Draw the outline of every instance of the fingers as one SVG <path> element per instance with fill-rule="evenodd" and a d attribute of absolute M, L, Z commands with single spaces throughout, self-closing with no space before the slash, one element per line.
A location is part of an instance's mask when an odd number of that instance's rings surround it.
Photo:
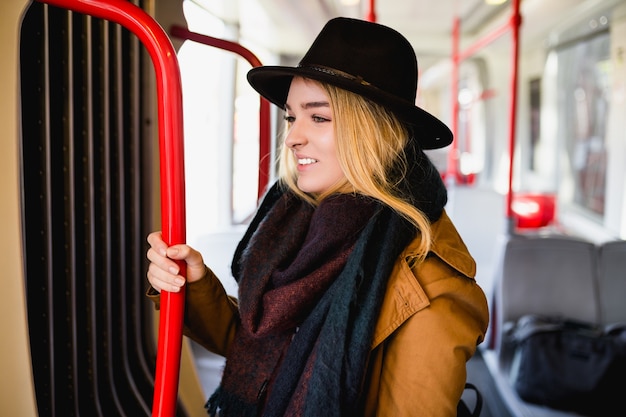
<path fill-rule="evenodd" d="M 156 231 L 158 232 L 153 232 L 149 234 L 147 239 L 151 249 L 153 249 L 157 252 L 164 256 L 167 249 L 167 244 L 163 240 L 163 236 L 160 231 Z"/>
<path fill-rule="evenodd" d="M 163 290 L 171 292 L 178 292 L 182 288 L 186 281 L 191 282 L 196 281 L 203 277 L 206 273 L 206 267 L 200 253 L 189 246 L 185 244 L 180 244 L 169 246 L 163 241 L 161 232 L 154 232 L 149 234 L 147 239 L 150 246 L 147 253 L 147 258 L 151 262 L 148 268 L 147 277 L 153 288 L 159 292 Z M 186 263 L 186 278 L 181 275 L 181 270 L 180 265 L 175 261 L 181 261 Z"/>
<path fill-rule="evenodd" d="M 185 283 L 185 278 L 180 275 L 171 273 L 164 269 L 154 262 L 149 265 L 147 275 L 148 280 L 153 288 L 159 292 L 164 290 L 170 292 L 179 292 Z"/>

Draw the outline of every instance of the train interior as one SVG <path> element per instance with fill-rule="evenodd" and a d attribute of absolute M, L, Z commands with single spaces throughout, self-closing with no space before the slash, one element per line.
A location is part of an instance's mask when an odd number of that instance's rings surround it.
<path fill-rule="evenodd" d="M 513 382 L 518 365 L 510 340 L 513 324 L 527 315 L 560 316 L 608 329 L 626 324 L 626 209 L 626 4 L 620 0 L 509 0 L 494 6 L 481 0 L 342 2 L 335 0 L 297 2 L 264 0 L 216 1 L 111 0 L 110 4 L 130 3 L 154 18 L 177 53 L 183 101 L 184 121 L 177 120 L 184 131 L 184 152 L 165 162 L 162 133 L 164 78 L 144 32 L 127 30 L 137 23 L 125 17 L 117 24 L 109 9 L 94 17 L 87 0 L 7 0 L 0 6 L 5 40 L 0 47 L 8 63 L 1 66 L 5 109 L 0 115 L 4 127 L 3 186 L 12 197 L 2 202 L 7 301 L 0 308 L 0 330 L 15 343 L 2 342 L 0 360 L 9 377 L 0 380 L 0 415 L 84 416 L 150 415 L 156 389 L 155 366 L 161 322 L 145 297 L 145 235 L 163 225 L 166 214 L 183 211 L 183 223 L 168 217 L 164 222 L 182 227 L 186 242 L 199 249 L 231 295 L 238 291 L 229 271 L 232 254 L 267 184 L 274 180 L 273 163 L 281 128 L 280 112 L 264 103 L 244 81 L 249 67 L 261 64 L 295 65 L 325 21 L 336 15 L 369 18 L 395 27 L 414 44 L 420 67 L 418 103 L 451 125 L 456 139 L 450 148 L 429 152 L 448 186 L 448 212 L 477 262 L 477 281 L 486 292 L 491 312 L 490 333 L 468 365 L 468 378 L 483 395 L 482 417 L 601 417 L 617 414 L 586 414 L 522 400 Z M 224 359 L 207 352 L 189 340 L 182 340 L 176 416 L 206 416 L 203 404 L 217 386 Z M 184 160 L 183 185 L 165 189 L 163 166 L 182 172 L 175 159 Z M 184 206 L 172 208 L 163 202 L 168 195 L 184 195 Z"/>

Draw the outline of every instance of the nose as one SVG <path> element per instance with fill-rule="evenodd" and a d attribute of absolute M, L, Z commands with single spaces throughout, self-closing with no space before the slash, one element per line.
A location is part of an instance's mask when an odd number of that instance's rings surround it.
<path fill-rule="evenodd" d="M 285 138 L 285 145 L 290 148 L 294 149 L 305 144 L 306 142 L 306 137 L 298 126 L 300 126 L 296 122 L 290 123 L 289 129 Z"/>

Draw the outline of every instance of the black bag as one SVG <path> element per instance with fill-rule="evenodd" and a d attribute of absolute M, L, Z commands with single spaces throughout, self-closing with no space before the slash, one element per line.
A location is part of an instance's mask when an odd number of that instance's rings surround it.
<path fill-rule="evenodd" d="M 465 383 L 465 391 L 474 391 L 475 395 L 474 409 L 472 411 L 463 399 L 460 400 L 457 407 L 457 417 L 479 417 L 482 409 L 482 396 L 480 392 L 476 386 L 470 383 Z"/>
<path fill-rule="evenodd" d="M 518 394 L 523 400 L 563 410 L 573 411 L 590 416 L 612 416 L 616 410 L 623 412 L 622 401 L 626 393 L 626 333 L 623 327 L 608 331 L 585 323 L 535 316 L 524 316 L 517 322 L 513 335 L 516 344 L 511 369 L 511 377 Z"/>

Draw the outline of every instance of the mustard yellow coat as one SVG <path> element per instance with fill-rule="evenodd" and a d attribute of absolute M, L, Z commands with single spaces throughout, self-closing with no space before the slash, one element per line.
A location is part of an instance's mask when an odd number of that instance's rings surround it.
<path fill-rule="evenodd" d="M 366 382 L 367 395 L 365 416 L 403 417 L 407 416 L 454 417 L 466 380 L 466 362 L 471 358 L 486 332 L 489 318 L 487 303 L 484 293 L 474 280 L 476 265 L 445 211 L 440 219 L 432 225 L 433 241 L 431 252 L 425 261 L 415 265 L 407 255 L 413 252 L 416 241 L 407 247 L 396 263 L 383 301 L 381 313 L 375 330 Z M 215 353 L 224 355 L 233 338 L 238 321 L 236 300 L 226 295 L 218 279 L 209 271 L 206 277 L 188 285 L 187 293 L 185 334 Z"/>

